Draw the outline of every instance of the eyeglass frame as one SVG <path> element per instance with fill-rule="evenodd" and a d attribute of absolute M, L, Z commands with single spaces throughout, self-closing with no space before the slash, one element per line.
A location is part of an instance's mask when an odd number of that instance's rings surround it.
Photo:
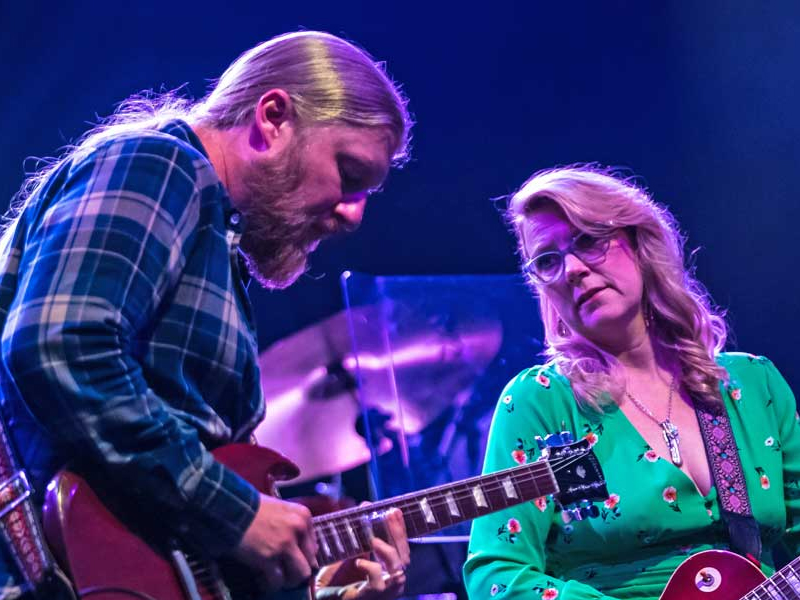
<path fill-rule="evenodd" d="M 580 232 L 571 238 L 569 245 L 564 249 L 548 250 L 526 260 L 521 267 L 522 272 L 540 285 L 549 285 L 560 279 L 564 273 L 566 265 L 565 258 L 567 254 L 571 254 L 585 264 L 592 266 L 602 263 L 605 259 L 609 250 L 612 239 L 616 236 L 619 229 L 615 229 L 603 235 L 596 235 L 583 231 Z M 550 279 L 546 281 L 533 272 L 530 267 L 534 261 L 548 254 L 554 254 L 559 256 L 561 262 L 557 274 Z M 595 238 L 604 242 L 604 247 L 602 251 L 596 259 L 587 259 L 575 252 L 575 242 L 583 235 Z M 523 244 L 525 243 L 523 230 L 520 230 Z"/>

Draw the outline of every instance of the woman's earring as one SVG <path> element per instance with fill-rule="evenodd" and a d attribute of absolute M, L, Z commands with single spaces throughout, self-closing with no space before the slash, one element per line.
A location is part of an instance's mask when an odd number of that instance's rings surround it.
<path fill-rule="evenodd" d="M 652 327 L 654 319 L 653 314 L 652 307 L 648 304 L 646 304 L 643 311 L 644 315 L 644 319 L 646 328 L 649 329 Z"/>
<path fill-rule="evenodd" d="M 569 331 L 565 324 L 561 318 L 558 319 L 557 328 L 557 332 L 560 337 L 568 337 L 569 333 Z"/>

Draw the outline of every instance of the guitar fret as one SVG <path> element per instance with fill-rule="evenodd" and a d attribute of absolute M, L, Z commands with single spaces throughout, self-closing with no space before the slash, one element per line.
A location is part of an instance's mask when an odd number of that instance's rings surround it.
<path fill-rule="evenodd" d="M 429 502 L 427 498 L 423 498 L 419 503 L 420 508 L 424 517 L 425 521 L 430 524 L 436 524 L 437 521 L 432 510 Z"/>
<path fill-rule="evenodd" d="M 791 563 L 779 572 L 783 573 L 785 570 L 789 575 L 783 575 L 786 581 L 792 590 L 795 594 L 795 598 L 800 597 L 800 579 L 798 575 L 793 566 L 793 563 Z"/>
<path fill-rule="evenodd" d="M 339 556 L 344 557 L 346 553 L 339 534 L 338 529 L 335 523 L 330 523 L 329 526 L 335 546 L 339 553 Z"/>
<path fill-rule="evenodd" d="M 783 568 L 780 572 L 786 572 L 790 574 L 790 576 L 786 578 L 795 595 L 796 599 L 800 598 L 800 576 L 798 576 L 797 566 L 800 565 L 800 559 L 795 559 Z"/>
<path fill-rule="evenodd" d="M 361 548 L 361 545 L 356 537 L 352 524 L 349 520 L 345 520 L 344 526 L 349 538 L 353 548 L 357 550 Z"/>
<path fill-rule="evenodd" d="M 781 594 L 781 598 L 788 598 L 787 594 L 791 592 L 796 597 L 794 593 L 796 589 L 795 585 L 790 581 L 786 574 L 789 569 L 782 569 L 773 575 L 772 579 L 775 580 L 776 585 L 780 590 Z M 798 579 L 794 576 L 795 581 Z"/>
<path fill-rule="evenodd" d="M 445 497 L 446 502 L 450 513 L 453 517 L 461 517 L 461 512 L 460 514 L 459 508 L 455 499 L 452 492 L 448 491 Z"/>
<path fill-rule="evenodd" d="M 318 533 L 317 537 L 319 542 L 320 550 L 324 553 L 322 562 L 328 559 L 334 559 L 327 537 L 327 533 L 324 528 L 320 527 L 317 532 Z"/>
<path fill-rule="evenodd" d="M 372 545 L 372 540 L 375 536 L 371 522 L 367 515 L 362 514 L 357 516 L 354 524 L 355 525 L 355 530 L 362 552 L 371 551 Z"/>
<path fill-rule="evenodd" d="M 446 495 L 440 493 L 435 495 L 431 495 L 430 504 L 431 508 L 436 520 L 436 523 L 441 527 L 446 527 L 461 520 L 459 518 L 455 518 L 451 511 L 446 498 Z"/>
<path fill-rule="evenodd" d="M 342 556 L 346 557 L 358 552 L 358 544 L 353 544 L 348 529 L 348 523 L 346 519 L 335 522 L 335 527 L 343 548 Z"/>
<path fill-rule="evenodd" d="M 461 514 L 461 519 L 471 519 L 476 517 L 486 511 L 480 508 L 477 498 L 471 486 L 462 486 L 454 496 L 458 508 Z"/>
<path fill-rule="evenodd" d="M 403 512 L 409 534 L 412 537 L 423 534 L 431 529 L 426 524 L 424 515 L 418 502 L 416 502 L 407 506 L 403 507 Z"/>
<path fill-rule="evenodd" d="M 537 498 L 544 495 L 541 491 L 542 489 L 537 482 L 537 478 L 533 477 L 526 478 L 518 478 L 516 482 L 521 498 Z M 550 476 L 551 486 L 554 490 L 556 487 L 556 482 L 551 472 Z"/>
<path fill-rule="evenodd" d="M 771 598 L 775 598 L 777 600 L 784 600 L 782 595 L 775 584 L 772 580 L 768 580 L 762 584 L 763 588 Z"/>
<path fill-rule="evenodd" d="M 488 486 L 484 489 L 490 510 L 499 510 L 506 507 L 514 503 L 509 502 L 509 498 L 506 494 L 501 482 L 500 477 L 495 477 L 493 484 L 495 485 Z"/>
<path fill-rule="evenodd" d="M 508 499 L 514 499 L 518 498 L 517 492 L 513 482 L 512 481 L 510 476 L 506 476 L 502 481 L 503 489 Z"/>
<path fill-rule="evenodd" d="M 482 508 L 489 508 L 489 506 L 480 484 L 476 484 L 472 489 L 473 496 L 475 500 L 477 507 Z"/>
<path fill-rule="evenodd" d="M 364 540 L 363 546 L 365 550 L 371 549 L 371 543 L 374 533 L 371 521 L 364 515 L 360 515 L 358 521 L 360 524 L 360 530 Z M 358 539 L 362 539 L 361 537 Z"/>

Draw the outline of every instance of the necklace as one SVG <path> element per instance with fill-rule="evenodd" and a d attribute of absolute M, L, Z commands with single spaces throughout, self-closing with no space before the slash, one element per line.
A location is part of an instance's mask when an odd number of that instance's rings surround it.
<path fill-rule="evenodd" d="M 667 413 L 664 421 L 659 421 L 650 409 L 634 397 L 631 393 L 626 390 L 625 394 L 637 408 L 657 424 L 658 424 L 662 431 L 662 435 L 670 454 L 671 461 L 677 466 L 682 466 L 682 459 L 679 444 L 679 435 L 678 428 L 671 421 L 671 415 L 675 382 L 675 376 L 673 375 L 670 383 L 668 400 Z"/>

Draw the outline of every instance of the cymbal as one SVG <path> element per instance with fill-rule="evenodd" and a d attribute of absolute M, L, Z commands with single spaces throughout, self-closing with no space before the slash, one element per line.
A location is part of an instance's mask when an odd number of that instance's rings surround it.
<path fill-rule="evenodd" d="M 260 355 L 261 382 L 267 403 L 265 420 L 254 430 L 258 442 L 286 454 L 301 468 L 300 482 L 351 469 L 370 460 L 370 452 L 365 440 L 355 429 L 363 406 L 385 416 L 385 427 L 398 433 L 417 434 L 469 389 L 498 351 L 502 340 L 502 329 L 498 320 L 487 317 L 460 317 L 432 315 L 396 302 L 385 302 L 339 313 L 273 344 Z M 390 450 L 393 444 L 387 436 L 373 441 L 379 453 Z"/>

